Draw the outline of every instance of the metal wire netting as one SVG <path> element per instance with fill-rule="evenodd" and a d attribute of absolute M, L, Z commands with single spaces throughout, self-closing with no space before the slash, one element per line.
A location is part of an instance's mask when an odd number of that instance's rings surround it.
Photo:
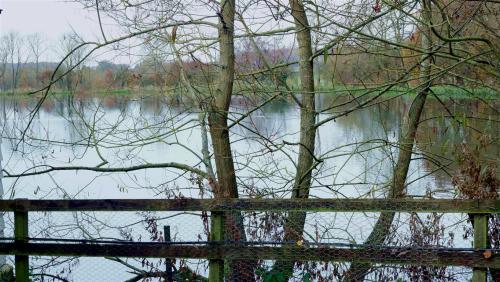
<path fill-rule="evenodd" d="M 231 210 L 224 212 L 80 212 L 29 212 L 29 236 L 30 268 L 30 276 L 33 281 L 205 281 L 209 278 L 212 262 L 223 262 L 224 268 L 221 272 L 227 281 L 392 281 L 400 279 L 404 281 L 466 281 L 471 278 L 473 266 L 490 266 L 492 275 L 496 275 L 494 268 L 498 266 L 498 232 L 497 216 L 489 216 L 490 246 L 485 250 L 473 250 L 473 225 L 469 214 L 424 212 L 310 212 L 269 209 L 269 211 L 251 211 Z M 7 225 L 3 242 L 13 242 L 13 213 L 5 213 Z M 7 256 L 7 262 L 13 265 L 13 256 Z M 222 234 L 222 239 L 216 238 L 215 232 Z M 217 227 L 218 220 L 222 225 Z"/>

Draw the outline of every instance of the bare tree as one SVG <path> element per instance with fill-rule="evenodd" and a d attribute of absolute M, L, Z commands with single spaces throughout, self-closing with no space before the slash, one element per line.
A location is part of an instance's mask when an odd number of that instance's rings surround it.
<path fill-rule="evenodd" d="M 299 47 L 299 68 L 302 99 L 300 105 L 301 110 L 300 117 L 300 134 L 298 146 L 299 148 L 296 173 L 292 193 L 292 198 L 300 199 L 309 197 L 309 192 L 312 180 L 312 173 L 318 163 L 315 157 L 316 117 L 315 98 L 313 55 L 310 26 L 305 10 L 304 3 L 300 0 L 291 0 L 289 3 L 297 34 L 297 39 Z M 295 242 L 303 239 L 303 233 L 306 216 L 305 212 L 291 212 L 285 225 L 284 241 L 291 241 Z M 280 262 L 275 265 L 276 270 L 285 274 L 289 278 L 293 273 L 294 261 Z"/>
<path fill-rule="evenodd" d="M 3 158 L 1 146 L 2 144 L 2 139 L 0 135 L 0 199 L 4 199 L 3 177 L 3 169 L 2 164 Z M 0 213 L 0 237 L 4 237 L 5 235 L 5 226 L 4 213 Z M 2 266 L 6 264 L 6 256 L 0 256 L 0 266 Z"/>
<path fill-rule="evenodd" d="M 18 85 L 20 74 L 22 68 L 22 64 L 28 58 L 23 56 L 23 45 L 24 41 L 17 32 L 11 32 L 6 35 L 4 39 L 6 43 L 6 50 L 10 67 L 11 83 L 10 88 L 14 93 Z"/>
<path fill-rule="evenodd" d="M 7 70 L 8 54 L 6 46 L 5 40 L 2 40 L 2 43 L 0 43 L 0 84 L 1 82 L 0 90 L 2 90 L 2 91 L 6 89 L 6 81 L 5 74 Z"/>
<path fill-rule="evenodd" d="M 19 172 L 4 167 L 6 178 L 34 177 L 49 174 L 52 181 L 57 182 L 53 176 L 63 171 L 83 171 L 99 175 L 115 173 L 131 179 L 138 186 L 172 198 L 184 196 L 172 186 L 181 183 L 205 197 L 224 198 L 257 197 L 305 199 L 311 197 L 347 197 L 334 187 L 343 186 L 349 197 L 405 197 L 411 163 L 427 97 L 433 94 L 431 86 L 444 76 L 449 76 L 460 66 L 485 69 L 497 76 L 492 58 L 495 49 L 479 38 L 433 30 L 436 11 L 440 6 L 433 1 L 351 1 L 343 2 L 290 0 L 287 5 L 281 1 L 134 1 L 107 0 L 103 1 L 78 1 L 96 13 L 100 24 L 104 13 L 122 27 L 122 36 L 112 37 L 101 24 L 98 41 L 86 41 L 75 35 L 66 35 L 61 42 L 61 61 L 42 90 L 44 94 L 27 119 L 16 125 L 17 136 L 8 136 L 22 146 L 16 147 L 30 166 Z M 36 113 L 44 104 L 53 85 L 62 82 L 68 91 L 74 91 L 85 61 L 98 51 L 131 52 L 132 48 L 123 42 L 133 42 L 138 57 L 144 58 L 154 54 L 154 77 L 170 75 L 176 80 L 168 91 L 180 94 L 175 109 L 164 99 L 163 90 L 149 96 L 160 101 L 152 118 L 144 113 L 142 98 L 124 98 L 120 103 L 112 96 L 106 97 L 108 104 L 98 100 L 71 100 L 60 111 L 71 132 L 71 138 L 54 140 L 48 132 L 35 132 Z M 325 234 L 334 229 L 350 228 L 349 223 L 342 227 L 325 227 L 308 221 L 308 213 L 283 211 L 268 217 L 231 212 L 225 214 L 226 240 L 246 244 L 250 240 L 271 240 L 275 243 L 306 245 L 308 240 L 320 244 L 325 240 L 332 241 Z M 417 94 L 404 112 L 399 137 L 391 139 L 390 130 L 385 129 L 383 137 L 355 140 L 325 148 L 321 146 L 320 129 L 334 122 L 343 123 L 355 114 L 390 103 L 395 98 L 387 94 L 407 95 L 415 90 Z M 259 279 L 263 271 L 292 280 L 305 265 L 282 258 L 271 267 L 252 258 L 226 262 L 229 281 L 251 281 Z M 265 113 L 264 107 L 276 99 L 289 99 L 301 122 L 294 133 L 279 129 L 268 133 L 257 116 Z M 378 161 L 387 171 L 388 179 L 362 180 L 357 176 L 340 183 L 337 176 L 345 171 L 345 163 L 338 167 L 329 161 L 344 157 L 365 159 L 364 175 L 369 174 L 375 161 L 365 154 L 374 151 L 381 151 Z M 367 244 L 389 244 L 396 220 L 395 213 L 381 213 L 370 235 L 362 240 Z M 340 279 L 363 280 L 370 272 L 371 264 L 353 263 L 327 277 Z M 332 73 L 332 88 L 324 96 L 320 80 L 313 81 L 318 69 L 328 67 L 331 61 L 341 62 Z M 183 154 L 182 161 L 169 159 L 167 154 L 150 158 L 143 155 L 144 148 L 158 143 Z M 289 54 L 276 61 L 263 42 L 279 42 Z M 259 61 L 255 64 L 236 60 L 235 47 L 239 43 Z M 462 41 L 481 41 L 480 48 L 467 50 L 448 48 Z M 395 64 L 398 70 L 383 76 L 392 65 L 384 62 L 401 61 L 406 57 L 405 49 L 415 61 L 408 64 Z M 54 147 L 70 150 L 68 164 L 58 163 Z M 77 222 L 75 229 L 88 239 L 99 234 Z M 417 45 L 408 40 L 414 25 L 419 27 L 422 39 Z M 143 178 L 135 172 L 154 170 L 165 172 L 154 179 Z M 134 69 L 139 77 L 152 73 L 143 59 L 143 65 Z M 354 78 L 347 82 L 335 75 L 348 69 Z M 417 71 L 418 88 L 405 87 Z M 115 103 L 113 117 L 106 116 L 106 108 Z M 95 216 L 88 220 L 89 226 L 100 226 Z M 347 236 L 334 240 L 351 243 L 356 240 Z M 126 109 L 133 99 L 139 106 L 133 110 Z M 418 157 L 440 163 L 423 152 Z M 242 151 L 234 148 L 242 143 L 249 149 Z M 285 69 L 290 71 L 290 78 L 279 74 Z M 445 67 L 435 64 L 437 59 L 447 63 Z M 325 188 L 327 193 L 317 193 L 315 188 Z M 310 227 L 316 228 L 316 236 L 309 234 Z M 57 192 L 70 198 L 63 188 Z M 477 83 L 475 79 L 465 76 L 472 83 Z"/>
<path fill-rule="evenodd" d="M 62 70 L 67 72 L 66 76 L 63 79 L 64 84 L 67 91 L 73 92 L 78 84 L 81 80 L 81 73 L 80 71 L 82 67 L 81 62 L 85 53 L 85 48 L 74 49 L 82 43 L 81 38 L 76 34 L 69 33 L 62 36 L 60 40 L 60 51 L 61 56 L 66 58 L 63 61 L 63 66 Z"/>
<path fill-rule="evenodd" d="M 45 41 L 43 37 L 40 33 L 35 33 L 26 37 L 26 41 L 32 56 L 35 62 L 35 80 L 37 84 L 36 86 L 38 86 L 40 73 L 39 64 L 41 56 L 43 55 L 46 50 L 47 52 L 47 48 L 45 45 Z"/>

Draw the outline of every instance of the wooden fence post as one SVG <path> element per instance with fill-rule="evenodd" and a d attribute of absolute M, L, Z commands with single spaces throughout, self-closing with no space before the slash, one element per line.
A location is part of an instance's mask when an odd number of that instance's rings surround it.
<path fill-rule="evenodd" d="M 173 282 L 173 281 L 172 260 L 170 258 L 166 258 L 166 275 L 165 280 L 168 282 Z M 171 226 L 167 225 L 165 226 L 164 227 L 164 241 L 166 242 L 170 242 L 171 240 L 171 236 L 170 227 Z"/>
<path fill-rule="evenodd" d="M 483 249 L 488 248 L 487 244 L 488 230 L 488 218 L 487 214 L 473 214 L 474 222 L 474 248 Z M 472 282 L 487 282 L 487 269 L 483 268 L 473 268 L 473 275 Z"/>
<path fill-rule="evenodd" d="M 224 240 L 224 212 L 211 212 L 211 224 L 210 237 L 210 241 L 219 241 L 219 242 Z M 216 259 L 211 259 L 209 262 L 209 282 L 224 282 L 224 261 L 221 257 Z"/>
<path fill-rule="evenodd" d="M 20 245 L 28 242 L 28 212 L 20 205 L 16 205 L 16 209 L 14 212 L 14 232 L 15 244 L 19 246 Z M 15 274 L 16 282 L 29 282 L 29 256 L 15 254 Z"/>

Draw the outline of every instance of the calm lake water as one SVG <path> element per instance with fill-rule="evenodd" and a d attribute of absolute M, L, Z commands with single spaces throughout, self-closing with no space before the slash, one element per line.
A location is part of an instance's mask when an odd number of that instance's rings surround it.
<path fill-rule="evenodd" d="M 177 103 L 173 98 L 157 95 L 135 96 L 118 95 L 91 97 L 53 97 L 47 100 L 35 116 L 29 130 L 25 131 L 31 111 L 38 101 L 34 98 L 1 96 L 3 168 L 12 173 L 19 173 L 40 165 L 67 166 L 81 165 L 95 166 L 106 160 L 105 166 L 122 167 L 139 164 L 175 161 L 205 169 L 200 163 L 201 141 L 198 114 L 186 103 Z M 312 197 L 334 198 L 355 197 L 382 197 L 386 192 L 385 185 L 391 177 L 392 167 L 397 156 L 394 144 L 397 140 L 404 112 L 408 110 L 412 99 L 399 97 L 379 101 L 374 105 L 339 118 L 320 127 L 317 136 L 317 155 L 325 160 L 315 173 L 315 180 L 311 191 Z M 409 176 L 408 195 L 455 198 L 456 192 L 451 183 L 451 176 L 457 172 L 454 153 L 457 145 L 464 143 L 474 145 L 483 133 L 497 139 L 499 130 L 497 101 L 486 103 L 469 100 L 445 100 L 444 105 L 435 98 L 427 102 L 417 138 L 416 151 Z M 299 127 L 299 110 L 291 101 L 275 101 L 253 113 L 239 125 L 231 127 L 231 137 L 241 195 L 256 197 L 288 197 L 294 174 L 293 160 L 296 156 L 296 148 L 283 142 L 297 142 Z M 86 171 L 69 171 L 18 178 L 3 178 L 4 198 L 33 198 L 48 199 L 71 198 L 133 198 L 212 197 L 206 187 L 199 187 L 192 175 L 171 169 L 151 169 L 125 173 L 97 173 Z M 157 216 L 160 226 L 171 225 L 174 241 L 206 240 L 202 221 L 198 214 L 146 213 L 69 213 L 47 214 L 33 213 L 30 218 L 30 236 L 58 238 L 125 238 L 129 236 L 136 240 L 149 241 L 143 218 Z M 362 243 L 370 232 L 378 214 L 326 213 L 310 213 L 306 230 L 312 241 L 325 242 Z M 74 262 L 68 275 L 68 263 L 50 268 L 51 273 L 63 272 L 74 281 L 122 281 L 132 277 L 122 265 L 102 259 L 81 259 Z M 471 241 L 462 239 L 465 215 L 444 215 L 440 221 L 445 229 L 444 234 L 455 233 L 451 244 L 468 248 Z M 354 105 L 336 106 L 347 102 L 348 97 L 325 94 L 318 97 L 318 109 L 332 108 L 319 115 L 320 120 L 337 114 Z M 236 97 L 232 104 L 232 118 L 236 119 L 260 102 L 248 98 Z M 404 243 L 408 238 L 408 214 L 398 216 L 396 241 Z M 483 149 L 481 157 L 484 161 L 498 161 L 500 155 L 498 142 Z M 12 235 L 12 215 L 5 215 L 7 237 Z M 278 234 L 261 234 L 256 240 L 275 240 Z M 198 265 L 194 263 L 190 265 L 203 274 L 206 264 Z M 19 138 L 24 130 L 26 142 L 19 142 Z M 87 145 L 99 143 L 99 150 Z M 44 257 L 34 263 L 41 267 Z"/>

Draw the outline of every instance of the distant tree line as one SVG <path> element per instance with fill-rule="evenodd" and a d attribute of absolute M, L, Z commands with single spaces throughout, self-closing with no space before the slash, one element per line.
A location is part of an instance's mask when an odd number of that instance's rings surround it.
<path fill-rule="evenodd" d="M 57 77 L 66 74 L 52 86 L 52 90 L 69 92 L 82 91 L 102 91 L 120 89 L 135 89 L 140 87 L 153 88 L 161 90 L 180 88 L 180 77 L 181 69 L 186 72 L 187 76 L 193 83 L 201 85 L 210 85 L 213 81 L 214 65 L 197 60 L 186 60 L 182 62 L 182 67 L 174 61 L 162 58 L 153 52 L 149 53 L 135 65 L 116 63 L 106 60 L 102 60 L 92 63 L 80 64 L 85 50 L 81 49 L 71 53 L 55 73 L 59 60 L 50 61 L 44 60 L 46 53 L 60 54 L 61 58 L 72 51 L 80 42 L 79 36 L 72 34 L 64 34 L 57 44 L 57 48 L 51 47 L 41 34 L 22 35 L 11 31 L 0 39 L 0 91 L 8 93 L 25 93 L 35 91 L 49 84 L 52 76 Z M 260 56 L 247 46 L 242 46 L 236 57 L 241 72 L 264 67 Z M 285 48 L 265 49 L 264 51 L 274 64 L 279 63 L 285 63 L 291 60 L 297 60 L 293 50 Z M 286 79 L 293 68 L 284 68 L 279 71 L 281 76 Z M 259 74 L 264 81 L 268 75 Z"/>
<path fill-rule="evenodd" d="M 118 89 L 136 89 L 140 87 L 153 88 L 164 91 L 182 89 L 180 74 L 185 71 L 191 83 L 206 86 L 213 84 L 215 65 L 192 58 L 182 60 L 182 66 L 173 58 L 164 58 L 156 52 L 146 49 L 146 54 L 134 65 L 115 63 L 108 60 L 103 60 L 92 63 L 80 64 L 86 48 L 78 48 L 76 52 L 69 53 L 83 41 L 75 34 L 64 34 L 55 44 L 51 44 L 39 33 L 24 35 L 15 32 L 11 32 L 2 36 L 0 42 L 0 91 L 10 93 L 35 91 L 49 83 L 59 60 L 69 54 L 53 77 L 58 77 L 70 70 L 51 89 L 58 91 L 104 91 Z M 420 30 L 415 28 L 415 20 L 402 12 L 396 11 L 386 21 L 364 27 L 359 38 L 344 41 L 332 48 L 323 49 L 323 56 L 316 58 L 315 66 L 318 70 L 315 74 L 318 85 L 361 85 L 365 86 L 376 85 L 388 80 L 394 80 L 410 66 L 418 62 L 422 37 Z M 448 26 L 436 25 L 432 30 L 434 39 L 447 41 L 442 34 L 457 37 L 441 47 L 439 51 L 450 55 L 438 57 L 436 64 L 441 66 L 441 71 L 447 67 L 454 67 L 454 73 L 434 79 L 434 85 L 452 85 L 462 87 L 475 87 L 485 84 L 497 86 L 496 78 L 487 67 L 495 64 L 495 54 L 485 55 L 486 60 L 457 67 L 452 65 L 457 57 L 462 57 L 486 48 L 498 49 L 498 42 L 495 38 L 495 31 L 490 28 L 494 23 L 499 8 L 472 2 L 463 3 L 443 1 L 447 8 L 433 12 L 431 20 L 438 23 L 443 16 L 450 22 Z M 275 83 L 277 78 L 293 84 L 298 80 L 298 50 L 294 47 L 285 47 L 283 43 L 273 43 L 257 37 L 253 42 L 260 48 L 252 47 L 252 40 L 246 39 L 235 47 L 235 64 L 237 72 L 243 77 Z M 252 70 L 266 68 L 266 63 L 262 58 L 267 58 L 267 64 L 282 65 L 275 74 L 261 73 L 251 74 Z M 412 75 L 399 86 L 415 87 L 418 83 L 418 69 L 414 69 Z M 472 17 L 479 17 L 482 21 L 464 22 Z M 51 52 L 57 58 L 50 61 L 46 59 Z M 453 47 L 461 41 L 468 41 L 459 48 Z M 400 46 L 388 42 L 397 42 Z"/>

